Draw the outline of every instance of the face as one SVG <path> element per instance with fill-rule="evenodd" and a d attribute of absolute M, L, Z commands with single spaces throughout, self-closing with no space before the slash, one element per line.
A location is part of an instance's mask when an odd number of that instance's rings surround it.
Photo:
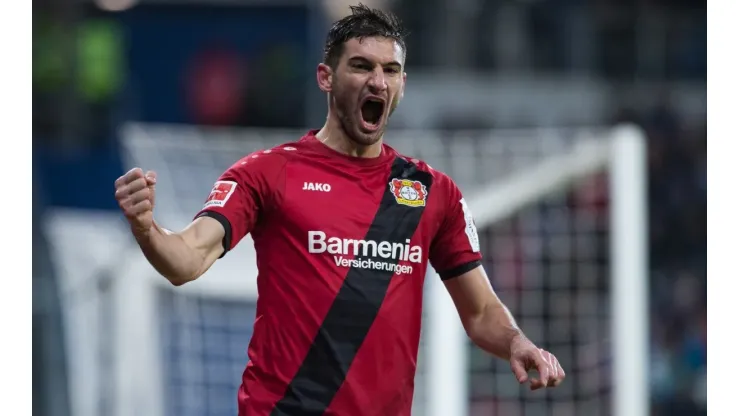
<path fill-rule="evenodd" d="M 320 88 L 329 94 L 331 110 L 338 118 L 342 127 L 350 139 L 361 145 L 371 145 L 379 141 L 386 127 L 388 119 L 402 98 L 406 75 L 403 71 L 404 53 L 400 45 L 392 39 L 377 37 L 376 38 L 352 39 L 345 43 L 343 54 L 334 70 L 325 64 L 320 64 L 317 75 Z"/>

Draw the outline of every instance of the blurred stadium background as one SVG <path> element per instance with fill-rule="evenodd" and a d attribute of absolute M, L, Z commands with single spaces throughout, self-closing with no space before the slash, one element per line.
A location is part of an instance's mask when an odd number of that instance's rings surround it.
<path fill-rule="evenodd" d="M 161 284 L 129 238 L 112 196 L 112 182 L 133 164 L 160 172 L 156 216 L 172 229 L 183 225 L 199 207 L 217 175 L 243 154 L 298 137 L 296 133 L 323 123 L 325 102 L 315 85 L 315 71 L 328 22 L 344 14 L 352 0 L 33 0 L 33 138 L 34 153 L 33 302 L 33 413 L 42 416 L 152 415 L 232 415 L 254 314 L 254 272 L 247 240 L 198 283 L 174 291 Z M 603 129 L 625 122 L 638 124 L 647 136 L 648 226 L 641 235 L 648 245 L 649 329 L 649 390 L 652 415 L 688 416 L 706 414 L 706 3 L 693 0 L 365 0 L 366 4 L 391 9 L 401 16 L 409 28 L 406 99 L 392 119 L 388 142 L 450 174 L 468 194 L 477 195 L 490 184 L 525 176 L 553 160 L 565 160 L 579 142 L 604 139 Z M 610 261 L 613 257 L 609 171 L 582 170 L 556 193 L 540 193 L 505 213 L 474 212 L 489 218 L 479 231 L 492 283 L 529 335 L 557 354 L 570 377 L 559 389 L 536 395 L 516 386 L 506 363 L 493 360 L 473 348 L 456 349 L 424 334 L 415 414 L 430 415 L 429 378 L 448 362 L 460 364 L 468 415 L 609 415 L 615 341 L 610 336 Z M 436 308 L 426 302 L 427 318 L 435 322 Z"/>

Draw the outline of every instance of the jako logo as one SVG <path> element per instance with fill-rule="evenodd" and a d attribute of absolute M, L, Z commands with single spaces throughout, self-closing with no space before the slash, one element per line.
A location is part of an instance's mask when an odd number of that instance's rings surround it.
<path fill-rule="evenodd" d="M 303 186 L 302 190 L 317 191 L 326 192 L 330 192 L 332 187 L 328 184 L 324 183 L 304 182 L 304 186 Z"/>
<path fill-rule="evenodd" d="M 422 248 L 417 245 L 411 245 L 409 238 L 404 243 L 393 243 L 385 241 L 380 242 L 364 240 L 344 239 L 336 237 L 328 237 L 323 231 L 308 231 L 308 245 L 309 253 L 315 254 L 328 253 L 334 255 L 334 260 L 337 266 L 392 271 L 397 274 L 407 274 L 413 272 L 413 267 L 409 265 L 399 265 L 395 261 L 405 261 L 418 264 L 422 262 Z M 353 260 L 343 256 L 354 256 Z M 361 257 L 370 257 L 370 259 L 361 259 Z M 391 262 L 382 260 L 396 260 Z"/>

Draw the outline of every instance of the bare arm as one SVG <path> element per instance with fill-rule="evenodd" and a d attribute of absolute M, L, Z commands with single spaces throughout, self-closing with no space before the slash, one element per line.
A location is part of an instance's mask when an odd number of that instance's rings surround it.
<path fill-rule="evenodd" d="M 480 348 L 502 359 L 510 359 L 510 348 L 512 340 L 522 334 L 511 314 L 492 289 L 488 278 L 482 266 L 478 267 L 455 278 L 443 281 L 455 304 L 466 332 L 472 341 Z"/>
<path fill-rule="evenodd" d="M 221 255 L 224 251 L 222 241 L 225 232 L 222 225 L 213 218 L 205 217 L 199 217 L 183 230 L 179 232 L 173 232 L 165 229 L 153 223 L 150 232 L 143 234 L 134 234 L 146 258 L 158 272 L 166 278 L 174 285 L 178 286 L 194 280 L 206 272 Z"/>
<path fill-rule="evenodd" d="M 173 284 L 178 286 L 196 279 L 208 270 L 224 251 L 222 240 L 225 234 L 223 226 L 216 220 L 206 217 L 198 218 L 182 231 L 175 233 L 160 227 L 153 219 L 156 174 L 152 172 L 145 173 L 136 167 L 115 181 L 115 196 L 121 209 L 129 222 L 133 234 L 147 259 L 155 269 Z"/>
<path fill-rule="evenodd" d="M 532 390 L 559 385 L 564 378 L 565 374 L 556 357 L 550 353 L 535 346 L 519 329 L 513 317 L 495 293 L 482 266 L 478 267 L 454 278 L 445 280 L 445 285 L 455 304 L 465 329 L 471 340 L 480 348 L 498 357 L 509 361 L 513 372 L 520 383 L 528 381 L 528 371 L 536 369 L 539 373 L 539 378 L 532 378 L 529 385 Z"/>
<path fill-rule="evenodd" d="M 509 361 L 513 372 L 519 384 L 528 381 L 528 371 L 538 369 L 541 378 L 531 380 L 530 388 L 535 389 L 558 385 L 565 375 L 557 360 L 552 354 L 537 347 L 520 330 L 511 314 L 495 293 L 483 268 L 480 264 L 481 255 L 473 216 L 460 191 L 448 177 L 441 175 L 441 186 L 446 185 L 450 204 L 444 212 L 444 220 L 438 230 L 430 251 L 430 260 L 433 266 L 439 273 L 455 305 L 468 337 L 480 348 L 493 355 Z"/>

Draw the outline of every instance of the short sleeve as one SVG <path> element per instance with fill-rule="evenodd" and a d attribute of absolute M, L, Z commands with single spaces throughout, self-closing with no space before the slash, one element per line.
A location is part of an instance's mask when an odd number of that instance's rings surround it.
<path fill-rule="evenodd" d="M 278 204 L 284 175 L 285 158 L 276 154 L 255 153 L 244 158 L 225 171 L 216 181 L 202 208 L 194 218 L 208 216 L 220 222 L 224 228 L 225 232 L 223 242 L 224 254 L 234 248 L 242 238 L 252 231 L 262 216 Z"/>
<path fill-rule="evenodd" d="M 461 192 L 451 179 L 444 176 L 440 187 L 443 191 L 446 204 L 443 204 L 442 221 L 434 237 L 430 251 L 430 262 L 443 281 L 444 280 L 459 276 L 481 265 L 481 256 L 477 231 L 472 214 Z"/>

